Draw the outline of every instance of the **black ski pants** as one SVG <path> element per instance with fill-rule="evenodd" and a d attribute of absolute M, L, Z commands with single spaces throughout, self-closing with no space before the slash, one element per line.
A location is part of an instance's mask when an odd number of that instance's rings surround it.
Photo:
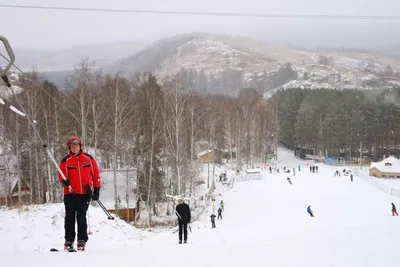
<path fill-rule="evenodd" d="M 71 194 L 69 195 L 64 195 L 65 215 L 65 222 L 64 226 L 65 230 L 65 241 L 74 242 L 76 234 L 75 229 L 75 221 L 77 222 L 78 228 L 78 240 L 82 240 L 86 242 L 88 240 L 86 216 L 87 210 L 89 206 L 90 196 L 86 195 Z"/>
<path fill-rule="evenodd" d="M 179 224 L 179 241 L 182 241 L 182 233 L 185 241 L 186 239 L 187 241 L 187 225 L 188 227 L 187 223 L 185 223 L 179 220 L 178 222 Z"/>
<path fill-rule="evenodd" d="M 222 214 L 220 212 L 218 215 L 218 220 L 221 219 L 222 221 Z"/>

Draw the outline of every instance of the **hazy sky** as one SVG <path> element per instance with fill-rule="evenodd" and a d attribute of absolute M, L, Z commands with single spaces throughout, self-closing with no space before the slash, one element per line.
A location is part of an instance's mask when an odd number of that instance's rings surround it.
<path fill-rule="evenodd" d="M 400 43 L 400 21 L 382 21 L 314 20 L 274 19 L 268 18 L 192 16 L 93 12 L 20 9 L 0 7 L 0 34 L 6 36 L 13 46 L 37 49 L 55 49 L 87 44 L 137 40 L 168 36 L 173 34 L 198 31 L 245 35 L 274 43 L 296 44 L 303 45 L 344 45 L 363 46 L 393 43 Z M 223 12 L 318 14 L 366 15 L 383 15 L 400 16 L 400 0 L 235 0 L 140 0 L 34 0 L 2 0 L 0 4 L 21 5 L 41 5 L 71 7 L 124 9 L 140 9 L 186 11 Z"/>

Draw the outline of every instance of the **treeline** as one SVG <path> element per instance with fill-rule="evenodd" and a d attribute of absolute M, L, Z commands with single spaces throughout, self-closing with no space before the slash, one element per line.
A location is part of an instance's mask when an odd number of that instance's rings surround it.
<path fill-rule="evenodd" d="M 192 91 L 180 75 L 159 81 L 151 74 L 138 75 L 134 80 L 130 81 L 119 75 L 113 76 L 105 75 L 91 67 L 88 62 L 84 60 L 75 71 L 73 79 L 78 84 L 62 92 L 55 86 L 34 73 L 20 78 L 19 85 L 23 90 L 18 96 L 30 117 L 36 121 L 37 128 L 43 140 L 58 162 L 67 154 L 66 141 L 73 134 L 81 137 L 86 151 L 94 156 L 103 168 L 116 168 L 135 167 L 138 171 L 137 194 L 150 205 L 164 199 L 166 194 L 191 196 L 195 193 L 195 184 L 200 171 L 197 155 L 200 151 L 214 148 L 226 150 L 238 169 L 245 167 L 250 168 L 261 162 L 265 162 L 276 136 L 277 126 L 276 108 L 253 89 L 242 89 L 236 97 L 217 95 L 200 95 Z M 17 190 L 22 191 L 24 183 L 32 189 L 27 203 L 42 203 L 46 200 L 54 202 L 60 201 L 62 194 L 56 170 L 43 151 L 43 144 L 35 134 L 27 119 L 2 106 L 0 116 L 3 156 L 16 157 L 15 164 L 8 163 L 2 170 L 0 184 L 9 184 L 14 176 L 19 177 Z M 14 98 L 9 98 L 12 104 L 19 107 Z M 19 198 L 20 203 L 25 201 Z"/>
<path fill-rule="evenodd" d="M 365 156 L 376 161 L 388 155 L 400 156 L 400 89 L 394 89 L 382 91 L 376 90 L 361 91 L 357 90 L 312 90 L 294 89 L 292 90 L 280 90 L 272 99 L 279 107 L 278 115 L 280 124 L 280 141 L 294 147 L 309 148 L 314 150 L 316 154 L 327 156 L 339 157 L 349 161 L 360 156 L 360 148 L 362 144 Z"/>

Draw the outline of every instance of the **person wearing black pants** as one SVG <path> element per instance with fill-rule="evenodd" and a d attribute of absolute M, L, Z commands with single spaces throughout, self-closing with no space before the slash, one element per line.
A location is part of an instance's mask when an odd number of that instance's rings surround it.
<path fill-rule="evenodd" d="M 75 229 L 75 220 L 77 221 L 78 229 L 78 239 L 77 250 L 85 250 L 85 246 L 88 240 L 86 214 L 91 199 L 98 200 L 101 186 L 98 165 L 94 158 L 89 154 L 82 150 L 82 142 L 79 137 L 73 136 L 67 142 L 67 146 L 69 150 L 68 154 L 61 162 L 59 168 L 60 168 L 59 179 L 64 188 L 65 222 L 64 226 L 65 232 L 65 239 L 64 248 L 69 250 L 74 248 L 74 243 L 76 234 Z"/>
<path fill-rule="evenodd" d="M 88 209 L 91 196 L 87 194 L 83 195 L 74 194 L 64 195 L 65 215 L 65 240 L 74 240 L 76 235 L 75 228 L 75 218 L 77 223 L 78 229 L 78 240 L 82 240 L 86 242 L 88 240 L 86 214 Z"/>
<path fill-rule="evenodd" d="M 184 243 L 187 243 L 187 238 L 188 234 L 187 231 L 188 223 L 190 223 L 191 219 L 191 214 L 190 207 L 185 203 L 184 203 L 183 199 L 179 199 L 179 203 L 176 207 L 175 212 L 178 218 L 179 230 L 179 244 L 183 243 L 182 242 L 182 234 L 183 236 Z"/>
<path fill-rule="evenodd" d="M 215 216 L 216 218 L 215 214 L 213 214 L 209 217 L 211 218 L 212 228 L 215 228 L 216 227 L 215 222 Z"/>
<path fill-rule="evenodd" d="M 221 219 L 222 221 L 222 209 L 220 206 L 218 209 L 218 220 Z"/>

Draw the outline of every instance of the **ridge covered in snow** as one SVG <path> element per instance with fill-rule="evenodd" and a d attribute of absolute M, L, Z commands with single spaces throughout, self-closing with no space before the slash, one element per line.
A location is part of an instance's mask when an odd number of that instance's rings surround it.
<path fill-rule="evenodd" d="M 295 49 L 290 47 L 269 45 L 261 42 L 240 37 L 234 37 L 206 34 L 186 34 L 163 39 L 132 56 L 124 59 L 112 67 L 116 71 L 122 71 L 127 73 L 151 71 L 161 78 L 177 74 L 182 68 L 189 69 L 194 69 L 198 72 L 202 71 L 208 75 L 220 76 L 224 71 L 228 70 L 242 72 L 245 86 L 250 86 L 255 72 L 259 75 L 258 79 L 263 75 L 268 76 L 275 73 L 281 68 L 289 64 L 297 74 L 297 78 L 293 78 L 278 86 L 284 88 L 311 88 L 364 89 L 387 88 L 400 85 L 400 60 L 380 55 L 362 53 L 335 51 L 330 50 L 314 52 Z M 267 91 L 275 88 L 268 88 Z"/>

